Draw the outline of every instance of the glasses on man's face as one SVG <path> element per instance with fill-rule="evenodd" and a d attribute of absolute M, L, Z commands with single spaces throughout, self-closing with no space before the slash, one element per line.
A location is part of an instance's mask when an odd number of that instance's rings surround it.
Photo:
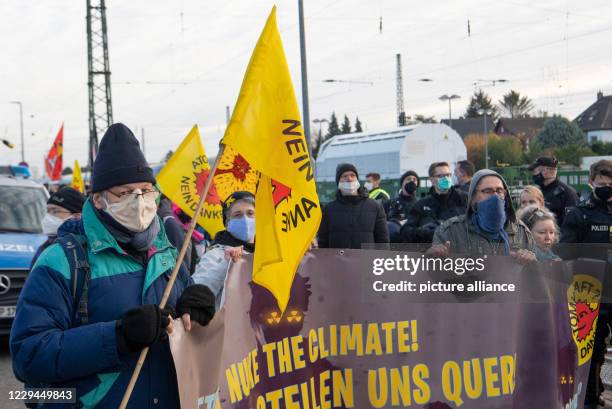
<path fill-rule="evenodd" d="M 47 212 L 49 214 L 56 217 L 60 217 L 61 218 L 71 214 L 71 212 L 66 210 L 60 209 L 48 209 Z"/>
<path fill-rule="evenodd" d="M 159 197 L 160 193 L 157 189 L 135 189 L 131 190 L 126 190 L 119 192 L 113 192 L 112 190 L 108 190 L 111 194 L 120 199 L 120 201 L 131 199 L 137 199 L 139 195 L 146 199 L 151 200 L 155 200 Z"/>
<path fill-rule="evenodd" d="M 506 190 L 503 188 L 485 188 L 480 190 L 479 191 L 479 192 L 485 195 L 489 196 L 495 194 L 499 196 L 505 196 L 505 194 Z"/>
<path fill-rule="evenodd" d="M 443 174 L 438 174 L 433 176 L 433 178 L 440 178 L 451 177 L 451 173 L 445 173 Z"/>

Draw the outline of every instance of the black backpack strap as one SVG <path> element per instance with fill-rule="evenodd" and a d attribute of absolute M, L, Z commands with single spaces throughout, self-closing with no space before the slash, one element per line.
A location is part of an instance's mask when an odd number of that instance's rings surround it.
<path fill-rule="evenodd" d="M 88 283 L 90 276 L 90 267 L 84 246 L 86 243 L 85 237 L 72 234 L 68 234 L 58 238 L 57 241 L 63 249 L 69 264 L 70 270 L 70 282 L 73 305 L 73 310 L 75 314 L 73 318 L 73 326 L 83 325 L 88 323 Z"/>

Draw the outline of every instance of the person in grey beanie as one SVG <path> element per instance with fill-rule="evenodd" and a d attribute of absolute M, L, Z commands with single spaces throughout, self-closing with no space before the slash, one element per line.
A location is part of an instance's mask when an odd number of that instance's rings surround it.
<path fill-rule="evenodd" d="M 470 186 L 465 214 L 454 217 L 445 221 L 435 230 L 432 245 L 427 251 L 428 255 L 436 257 L 445 257 L 451 253 L 502 255 L 510 255 L 518 259 L 521 263 L 525 264 L 535 260 L 535 244 L 531 233 L 525 224 L 516 218 L 506 182 L 498 173 L 488 169 L 484 169 L 475 173 Z"/>

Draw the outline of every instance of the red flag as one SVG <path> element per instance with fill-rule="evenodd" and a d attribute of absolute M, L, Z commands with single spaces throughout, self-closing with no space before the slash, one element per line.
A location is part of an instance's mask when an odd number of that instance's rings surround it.
<path fill-rule="evenodd" d="M 62 123 L 61 127 L 47 156 L 45 160 L 45 167 L 47 175 L 49 179 L 55 181 L 61 178 L 62 167 L 63 149 L 63 134 L 64 124 Z"/>

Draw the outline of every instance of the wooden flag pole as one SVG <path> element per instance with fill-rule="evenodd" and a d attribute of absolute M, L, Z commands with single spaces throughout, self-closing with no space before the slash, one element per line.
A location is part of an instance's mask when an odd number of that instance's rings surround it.
<path fill-rule="evenodd" d="M 222 157 L 226 145 L 220 144 L 219 150 L 212 169 L 206 182 L 195 212 L 185 236 L 185 239 L 181 248 L 175 265 L 159 306 L 160 308 L 164 308 L 170 295 L 173 286 L 178 274 L 178 272 L 190 243 L 190 239 L 197 223 L 198 218 L 211 185 L 220 160 Z M 128 403 L 136 383 L 149 351 L 149 347 L 145 347 L 141 352 L 140 356 L 132 374 L 131 378 L 120 405 L 118 409 L 125 409 Z"/>

